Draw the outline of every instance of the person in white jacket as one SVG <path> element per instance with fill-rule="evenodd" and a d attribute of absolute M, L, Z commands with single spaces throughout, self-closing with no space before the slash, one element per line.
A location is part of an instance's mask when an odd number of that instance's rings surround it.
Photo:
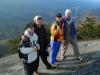
<path fill-rule="evenodd" d="M 35 61 L 37 58 L 37 50 L 40 50 L 40 47 L 38 43 L 37 44 L 38 40 L 38 36 L 34 33 L 34 26 L 30 24 L 27 24 L 26 27 L 27 28 L 26 31 L 25 31 L 23 36 L 22 37 L 20 48 L 21 53 L 23 53 L 23 58 L 24 70 L 26 75 L 33 75 L 34 69 L 36 62 Z"/>

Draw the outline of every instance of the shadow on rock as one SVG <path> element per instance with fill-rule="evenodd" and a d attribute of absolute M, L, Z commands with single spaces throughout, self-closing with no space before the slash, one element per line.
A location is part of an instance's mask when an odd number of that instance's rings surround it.
<path fill-rule="evenodd" d="M 83 61 L 80 61 L 73 59 L 75 57 L 72 55 L 65 56 L 65 59 L 61 61 L 58 63 L 56 64 L 58 64 L 56 68 L 56 69 L 48 71 L 50 70 L 47 71 L 49 72 L 39 74 L 42 75 L 100 75 L 100 70 L 99 72 L 100 66 L 100 51 L 96 51 L 88 53 L 80 55 L 85 58 L 84 59 Z M 66 59 L 68 58 L 73 58 L 71 59 Z"/>

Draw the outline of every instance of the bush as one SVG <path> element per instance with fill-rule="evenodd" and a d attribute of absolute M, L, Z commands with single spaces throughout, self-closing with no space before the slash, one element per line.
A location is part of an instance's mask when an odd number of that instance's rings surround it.
<path fill-rule="evenodd" d="M 98 26 L 95 22 L 95 18 L 87 17 L 86 18 L 85 22 L 81 24 L 83 26 L 81 27 L 80 27 L 77 33 L 77 36 L 79 40 L 87 40 L 99 38 L 100 34 L 99 36 L 100 32 L 100 23 Z"/>

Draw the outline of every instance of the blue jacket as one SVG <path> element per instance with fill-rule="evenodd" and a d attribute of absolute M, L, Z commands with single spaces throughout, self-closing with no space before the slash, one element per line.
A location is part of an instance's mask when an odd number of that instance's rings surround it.
<path fill-rule="evenodd" d="M 70 19 L 71 27 L 71 35 L 74 39 L 76 36 L 76 30 L 74 25 L 74 21 L 71 17 Z M 64 39 L 68 38 L 67 37 L 67 26 L 68 24 L 66 20 L 66 17 L 62 17 L 62 21 L 64 22 Z"/>

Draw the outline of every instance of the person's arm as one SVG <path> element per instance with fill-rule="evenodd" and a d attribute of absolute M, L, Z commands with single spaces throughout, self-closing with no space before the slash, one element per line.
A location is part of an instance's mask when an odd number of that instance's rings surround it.
<path fill-rule="evenodd" d="M 24 54 L 28 54 L 34 51 L 36 51 L 36 47 L 32 47 L 28 48 L 30 47 L 24 47 L 24 46 L 20 48 L 21 52 Z"/>
<path fill-rule="evenodd" d="M 64 19 L 66 19 L 63 15 L 62 20 L 64 23 L 64 31 L 63 29 L 64 35 L 64 40 L 66 40 L 67 35 L 66 34 L 67 28 L 66 24 L 66 20 Z"/>
<path fill-rule="evenodd" d="M 74 23 L 74 19 L 72 22 L 75 35 L 76 35 L 76 28 Z"/>
<path fill-rule="evenodd" d="M 40 46 L 37 42 L 36 47 L 40 47 Z"/>
<path fill-rule="evenodd" d="M 56 27 L 53 23 L 50 29 L 51 33 L 51 35 L 56 36 L 60 33 L 59 32 L 57 29 L 57 25 Z"/>
<path fill-rule="evenodd" d="M 41 45 L 37 44 L 36 45 L 37 50 L 40 50 L 40 46 Z"/>
<path fill-rule="evenodd" d="M 45 43 L 46 47 L 48 47 L 48 43 L 47 32 L 45 27 L 43 26 L 44 27 L 45 35 Z"/>
<path fill-rule="evenodd" d="M 40 46 L 38 42 L 38 37 L 36 33 L 36 46 L 37 50 L 40 50 Z"/>
<path fill-rule="evenodd" d="M 27 48 L 29 47 L 24 48 L 26 47 L 21 47 L 20 49 L 23 54 L 27 54 L 32 52 L 33 50 L 33 48 Z"/>

